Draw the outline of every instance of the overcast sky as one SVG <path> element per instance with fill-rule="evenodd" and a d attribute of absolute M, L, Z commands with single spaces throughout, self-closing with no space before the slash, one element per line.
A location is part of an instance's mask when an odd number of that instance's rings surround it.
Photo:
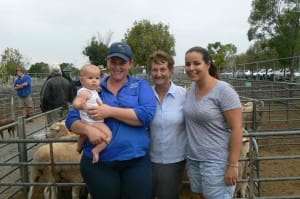
<path fill-rule="evenodd" d="M 88 62 L 88 58 L 81 53 L 87 45 L 92 36 L 99 34 L 106 37 L 109 32 L 113 33 L 111 42 L 120 41 L 124 36 L 128 29 L 132 28 L 134 21 L 139 20 L 146 19 L 153 23 L 161 22 L 169 26 L 170 33 L 174 35 L 176 41 L 175 46 L 176 54 L 175 61 L 175 65 L 184 65 L 184 52 L 194 46 L 198 46 L 207 47 L 207 43 L 213 43 L 218 41 L 223 44 L 232 43 L 237 47 L 239 53 L 245 52 L 250 44 L 247 38 L 247 32 L 249 28 L 248 18 L 251 10 L 251 0 L 215 0 L 110 0 L 106 1 L 100 0 L 0 0 L 0 52 L 2 55 L 6 47 L 18 49 L 25 59 L 31 64 L 42 61 L 50 64 L 66 62 L 72 63 L 77 67 Z"/>

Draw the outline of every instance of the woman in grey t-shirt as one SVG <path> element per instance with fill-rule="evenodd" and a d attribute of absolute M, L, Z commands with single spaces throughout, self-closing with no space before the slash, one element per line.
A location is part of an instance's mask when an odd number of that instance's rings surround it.
<path fill-rule="evenodd" d="M 187 74 L 193 82 L 189 91 L 184 108 L 184 112 L 186 123 L 186 128 L 188 139 L 187 155 L 188 173 L 192 191 L 199 194 L 200 198 L 211 199 L 221 199 L 232 198 L 238 177 L 238 163 L 242 141 L 242 111 L 239 97 L 235 90 L 228 83 L 219 80 L 216 68 L 211 57 L 206 49 L 199 47 L 193 47 L 186 52 L 185 59 L 185 69 Z"/>

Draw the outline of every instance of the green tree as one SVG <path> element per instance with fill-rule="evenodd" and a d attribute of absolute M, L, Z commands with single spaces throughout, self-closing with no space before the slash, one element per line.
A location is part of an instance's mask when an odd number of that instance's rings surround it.
<path fill-rule="evenodd" d="M 61 63 L 60 66 L 61 70 L 64 71 L 71 71 L 73 66 L 73 64 L 71 63 Z"/>
<path fill-rule="evenodd" d="M 5 83 L 9 81 L 8 79 L 10 78 L 8 77 L 6 68 L 0 63 L 0 81 L 1 83 Z"/>
<path fill-rule="evenodd" d="M 104 41 L 103 37 L 101 37 L 98 33 L 98 37 L 94 36 L 93 36 L 89 42 L 87 48 L 86 46 L 82 53 L 90 58 L 89 59 L 89 60 L 91 64 L 97 65 L 101 65 L 106 66 L 106 58 L 108 53 L 109 45 L 111 38 L 112 34 L 111 31 L 108 35 L 106 40 Z"/>
<path fill-rule="evenodd" d="M 214 42 L 216 43 L 209 43 L 207 49 L 208 47 L 208 50 L 211 55 L 212 56 L 215 63 L 219 68 L 220 73 L 223 69 L 228 68 L 229 68 L 228 64 L 229 64 L 231 59 L 233 58 L 237 51 L 237 49 L 235 45 L 231 44 L 224 44 L 224 45 L 219 42 Z M 233 66 L 229 67 L 232 68 L 232 67 Z"/>
<path fill-rule="evenodd" d="M 37 73 L 42 74 L 40 73 L 49 74 L 49 65 L 46 63 L 42 62 L 38 62 L 36 63 L 31 65 L 30 69 L 27 71 L 32 74 L 33 73 Z"/>
<path fill-rule="evenodd" d="M 246 53 L 248 56 L 248 62 L 256 62 L 273 59 L 277 57 L 278 57 L 278 55 L 275 49 L 268 46 L 265 46 L 265 42 L 262 42 L 258 40 L 254 44 L 250 46 L 246 52 Z"/>
<path fill-rule="evenodd" d="M 79 76 L 79 69 L 75 67 L 74 66 L 72 63 L 61 63 L 60 66 L 62 71 L 63 71 L 72 77 L 76 77 Z"/>
<path fill-rule="evenodd" d="M 252 71 L 257 71 L 262 68 L 271 67 L 269 68 L 274 68 L 274 65 L 278 65 L 279 64 L 274 64 L 274 62 L 263 62 L 266 60 L 270 60 L 275 58 L 273 57 L 278 57 L 276 50 L 274 48 L 268 47 L 265 46 L 266 43 L 258 40 L 247 49 L 246 53 L 241 54 L 236 56 L 236 63 L 237 69 L 248 69 Z"/>
<path fill-rule="evenodd" d="M 24 68 L 25 63 L 24 65 L 23 57 L 19 51 L 19 50 L 11 48 L 6 48 L 1 56 L 1 64 L 5 67 L 7 72 L 12 75 L 14 74 L 16 69 L 21 66 L 23 66 Z"/>
<path fill-rule="evenodd" d="M 277 51 L 279 58 L 288 57 L 293 57 L 300 53 L 300 17 L 299 0 L 272 0 L 268 1 L 262 0 L 254 0 L 252 3 L 252 10 L 249 18 L 250 28 L 248 32 L 248 37 L 249 41 L 254 40 L 259 40 L 266 43 L 266 46 L 273 48 Z M 290 65 L 292 75 L 294 70 L 294 64 L 295 60 L 292 60 L 290 63 L 282 63 Z M 282 61 L 287 62 L 287 60 Z"/>
<path fill-rule="evenodd" d="M 126 31 L 124 41 L 132 47 L 133 54 L 134 56 L 133 60 L 134 62 L 134 66 L 146 66 L 148 58 L 153 52 L 158 50 L 162 50 L 168 53 L 173 56 L 175 55 L 175 39 L 173 35 L 169 31 L 169 26 L 162 23 L 152 24 L 147 20 L 143 20 L 139 21 L 135 21 L 132 28 Z"/>
<path fill-rule="evenodd" d="M 0 73 L 7 73 L 7 71 L 5 67 L 5 66 L 0 63 Z"/>

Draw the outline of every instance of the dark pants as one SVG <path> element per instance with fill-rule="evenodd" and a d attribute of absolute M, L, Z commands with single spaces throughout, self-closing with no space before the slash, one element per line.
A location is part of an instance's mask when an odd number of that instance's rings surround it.
<path fill-rule="evenodd" d="M 148 156 L 133 159 L 124 161 L 100 162 L 96 164 L 93 164 L 91 159 L 83 156 L 80 165 L 81 173 L 90 193 L 91 193 L 93 199 L 151 199 L 152 195 L 152 182 L 151 167 L 151 163 Z"/>
<path fill-rule="evenodd" d="M 179 199 L 180 193 L 182 186 L 182 182 L 185 165 L 186 161 L 182 161 L 177 163 L 164 164 L 152 163 L 153 185 L 153 198 L 157 197 L 160 199 Z"/>

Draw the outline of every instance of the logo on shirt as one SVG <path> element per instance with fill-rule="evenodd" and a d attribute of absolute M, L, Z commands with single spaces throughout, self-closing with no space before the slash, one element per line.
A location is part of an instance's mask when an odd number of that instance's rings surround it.
<path fill-rule="evenodd" d="M 129 85 L 129 88 L 134 88 L 138 87 L 138 83 L 133 83 Z"/>

